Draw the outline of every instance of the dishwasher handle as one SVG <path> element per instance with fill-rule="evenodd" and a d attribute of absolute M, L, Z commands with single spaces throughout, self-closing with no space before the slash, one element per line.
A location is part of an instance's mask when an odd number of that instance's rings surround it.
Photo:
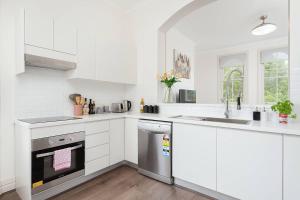
<path fill-rule="evenodd" d="M 141 121 L 138 123 L 138 127 L 139 131 L 141 130 L 146 131 L 150 133 L 152 132 L 152 133 L 154 132 L 159 133 L 170 134 L 171 132 L 171 123 L 155 123 L 151 122 L 149 123 Z"/>

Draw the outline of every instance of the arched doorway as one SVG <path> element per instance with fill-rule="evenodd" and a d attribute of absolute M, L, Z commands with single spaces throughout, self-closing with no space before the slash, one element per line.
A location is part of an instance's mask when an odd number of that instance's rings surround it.
<path fill-rule="evenodd" d="M 166 32 L 172 27 L 179 21 L 186 16 L 196 10 L 211 3 L 218 1 L 219 0 L 194 0 L 187 5 L 182 8 L 175 13 L 159 27 L 158 32 L 158 43 L 157 48 L 158 46 L 158 57 L 157 72 L 160 74 L 166 72 Z M 158 99 L 157 100 L 159 103 L 162 102 L 164 89 L 162 85 L 158 84 L 157 92 L 158 96 L 157 94 Z"/>

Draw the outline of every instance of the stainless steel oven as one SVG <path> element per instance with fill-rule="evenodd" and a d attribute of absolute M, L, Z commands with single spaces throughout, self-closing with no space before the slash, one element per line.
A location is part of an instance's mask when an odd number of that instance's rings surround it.
<path fill-rule="evenodd" d="M 85 132 L 77 132 L 79 133 L 74 133 L 44 138 L 32 140 L 32 195 L 36 194 L 57 185 L 73 179 L 84 175 L 85 151 Z M 65 149 L 66 148 L 70 148 L 71 152 L 71 158 L 70 167 L 60 170 L 55 170 L 53 166 L 54 158 L 54 151 Z"/>

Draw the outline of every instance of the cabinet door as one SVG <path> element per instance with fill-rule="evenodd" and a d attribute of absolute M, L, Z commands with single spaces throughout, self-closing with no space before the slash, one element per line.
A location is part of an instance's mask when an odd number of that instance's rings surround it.
<path fill-rule="evenodd" d="M 214 190 L 216 190 L 216 128 L 199 126 L 195 125 L 191 125 L 179 124 L 175 123 L 173 126 L 173 176 L 180 179 Z"/>
<path fill-rule="evenodd" d="M 120 162 L 124 160 L 124 136 L 125 124 L 124 119 L 116 119 L 114 120 L 110 120 L 110 165 L 112 165 Z"/>
<path fill-rule="evenodd" d="M 100 31 L 102 32 L 98 32 L 96 40 L 96 69 L 97 79 L 103 81 L 119 83 L 131 84 L 135 84 L 136 82 L 137 71 L 136 66 L 136 50 L 134 46 L 134 41 L 132 38 L 133 34 L 130 27 L 128 27 L 129 23 L 125 23 L 122 19 L 118 19 L 107 26 L 103 25 L 106 28 Z"/>
<path fill-rule="evenodd" d="M 126 160 L 135 164 L 138 164 L 138 119 L 134 119 L 128 118 L 125 121 L 125 160 Z"/>
<path fill-rule="evenodd" d="M 53 17 L 41 11 L 35 10 L 25 10 L 25 44 L 26 44 L 38 47 L 50 49 L 53 49 Z"/>
<path fill-rule="evenodd" d="M 284 169 L 284 200 L 292 200 L 299 199 L 300 195 L 300 142 L 300 137 L 298 136 L 284 136 L 284 165 L 283 163 Z"/>
<path fill-rule="evenodd" d="M 267 134 L 255 132 L 227 129 L 217 129 L 217 191 L 244 200 L 282 200 L 282 136 L 280 135 Z"/>
<path fill-rule="evenodd" d="M 61 18 L 54 20 L 54 50 L 74 55 L 76 55 L 77 51 L 77 30 L 75 24 L 70 20 L 69 20 Z"/>
<path fill-rule="evenodd" d="M 73 78 L 81 78 L 93 80 L 96 80 L 96 59 L 95 55 L 96 45 L 96 40 L 95 31 L 87 28 L 85 29 L 79 29 L 78 34 L 78 42 L 77 63 L 77 67 L 73 76 Z"/>

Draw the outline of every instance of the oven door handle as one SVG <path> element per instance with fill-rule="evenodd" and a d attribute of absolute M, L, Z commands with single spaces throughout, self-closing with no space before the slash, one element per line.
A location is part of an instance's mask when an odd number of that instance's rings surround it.
<path fill-rule="evenodd" d="M 37 153 L 36 158 L 40 158 L 54 155 L 54 152 L 50 152 L 48 153 L 38 154 Z M 71 150 L 75 150 L 83 147 L 83 145 L 81 144 L 70 148 Z"/>

